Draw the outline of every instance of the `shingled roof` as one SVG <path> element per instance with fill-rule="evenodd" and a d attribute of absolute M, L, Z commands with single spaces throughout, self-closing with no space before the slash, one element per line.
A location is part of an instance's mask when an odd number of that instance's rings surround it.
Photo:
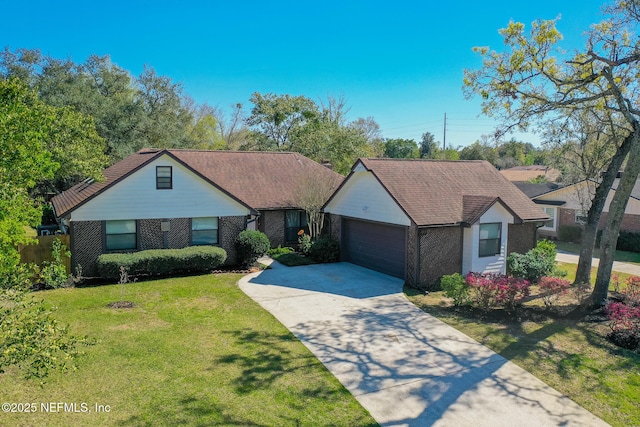
<path fill-rule="evenodd" d="M 451 225 L 465 223 L 478 217 L 498 201 L 514 214 L 516 221 L 526 221 L 547 220 L 549 217 L 523 193 L 503 176 L 487 161 L 448 161 L 396 159 L 360 159 L 359 163 L 372 173 L 411 219 L 419 226 Z"/>
<path fill-rule="evenodd" d="M 299 207 L 300 181 L 307 175 L 319 180 L 328 180 L 336 189 L 344 178 L 339 174 L 320 164 L 297 153 L 285 152 L 244 152 L 166 149 L 144 149 L 105 169 L 103 182 L 83 182 L 54 197 L 52 201 L 57 215 L 62 217 L 154 160 L 166 154 L 190 169 L 201 177 L 247 206 L 256 210 L 260 210 Z"/>

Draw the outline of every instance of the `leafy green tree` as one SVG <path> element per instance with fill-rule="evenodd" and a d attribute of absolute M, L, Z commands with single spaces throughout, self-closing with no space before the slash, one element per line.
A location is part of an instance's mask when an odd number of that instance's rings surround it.
<path fill-rule="evenodd" d="M 472 144 L 461 149 L 459 154 L 461 160 L 485 160 L 496 166 L 498 159 L 498 154 L 496 149 L 487 143 L 483 142 L 477 141 Z"/>
<path fill-rule="evenodd" d="M 562 37 L 556 26 L 556 20 L 537 20 L 527 34 L 523 23 L 512 22 L 500 32 L 504 40 L 504 52 L 497 52 L 485 47 L 475 49 L 483 58 L 483 66 L 477 70 L 466 70 L 464 80 L 466 96 L 480 95 L 484 113 L 499 118 L 503 124 L 501 132 L 514 128 L 527 129 L 533 125 L 545 128 L 549 121 L 559 116 L 571 116 L 580 111 L 604 111 L 602 126 L 615 123 L 622 141 L 617 147 L 596 190 L 588 216 L 588 223 L 599 217 L 618 169 L 627 158 L 625 172 L 611 202 L 601 242 L 601 259 L 592 299 L 593 305 L 600 306 L 606 301 L 617 238 L 627 202 L 640 171 L 640 121 L 639 95 L 640 39 L 636 36 L 640 18 L 640 1 L 617 0 L 605 9 L 606 15 L 603 21 L 592 26 L 584 49 L 571 53 L 557 48 Z M 592 236 L 583 236 L 576 283 L 582 282 L 589 277 L 593 246 Z"/>
<path fill-rule="evenodd" d="M 435 140 L 435 136 L 429 132 L 426 132 L 422 134 L 420 145 L 419 153 L 421 158 L 428 158 L 426 159 L 434 158 L 435 153 L 439 150 L 439 144 Z"/>
<path fill-rule="evenodd" d="M 403 139 L 397 138 L 395 139 L 386 139 L 384 143 L 384 151 L 383 156 L 389 158 L 419 158 L 419 149 L 416 143 L 413 139 Z"/>
<path fill-rule="evenodd" d="M 24 227 L 37 225 L 42 213 L 29 196 L 29 191 L 37 182 L 52 178 L 60 165 L 52 160 L 53 156 L 47 149 L 47 143 L 58 130 L 59 110 L 42 103 L 34 92 L 18 79 L 0 80 L 0 372 L 7 367 L 15 365 L 22 369 L 27 377 L 45 377 L 52 369 L 65 367 L 75 353 L 77 340 L 54 320 L 42 302 L 35 301 L 29 293 L 28 271 L 20 265 L 17 245 L 29 243 Z"/>
<path fill-rule="evenodd" d="M 254 104 L 246 123 L 257 135 L 257 148 L 263 150 L 274 150 L 295 151 L 295 146 L 298 135 L 306 125 L 318 118 L 319 110 L 317 104 L 310 99 L 303 96 L 277 95 L 272 93 L 266 95 L 257 92 L 251 95 L 250 101 Z"/>

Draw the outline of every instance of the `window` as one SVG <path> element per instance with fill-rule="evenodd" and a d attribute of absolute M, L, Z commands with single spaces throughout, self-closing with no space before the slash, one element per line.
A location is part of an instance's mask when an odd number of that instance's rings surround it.
<path fill-rule="evenodd" d="M 105 247 L 107 251 L 114 251 L 133 250 L 137 249 L 137 228 L 135 220 L 114 220 L 105 222 Z"/>
<path fill-rule="evenodd" d="M 552 230 L 556 230 L 556 216 L 557 208 L 549 207 L 544 207 L 543 209 L 546 214 L 551 218 L 549 221 L 545 222 L 543 227 L 541 228 L 543 229 Z"/>
<path fill-rule="evenodd" d="M 172 166 L 156 166 L 156 189 L 172 189 Z"/>
<path fill-rule="evenodd" d="M 501 233 L 502 223 L 488 223 L 486 224 L 480 224 L 479 256 L 482 257 L 494 256 L 500 254 L 501 248 Z"/>
<path fill-rule="evenodd" d="M 218 217 L 205 217 L 201 218 L 192 218 L 191 237 L 191 245 L 214 245 L 218 244 Z"/>
<path fill-rule="evenodd" d="M 298 240 L 298 232 L 303 229 L 308 235 L 309 231 L 307 220 L 306 212 L 302 210 L 290 210 L 286 211 L 285 218 L 285 240 L 288 242 L 294 242 Z"/>

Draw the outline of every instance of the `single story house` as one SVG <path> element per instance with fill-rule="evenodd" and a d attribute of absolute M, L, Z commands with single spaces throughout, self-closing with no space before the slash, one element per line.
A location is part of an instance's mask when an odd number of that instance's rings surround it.
<path fill-rule="evenodd" d="M 405 279 L 409 285 L 425 288 L 436 282 L 444 275 L 455 273 L 482 272 L 506 272 L 506 256 L 512 252 L 525 252 L 535 246 L 537 237 L 536 229 L 549 219 L 542 209 L 505 178 L 487 161 L 445 161 L 397 159 L 359 159 L 341 185 L 324 206 L 324 212 L 330 214 L 333 237 L 340 241 L 342 258 L 347 261 Z"/>
<path fill-rule="evenodd" d="M 71 238 L 72 268 L 81 265 L 85 276 L 96 275 L 96 260 L 102 253 L 134 251 L 149 249 L 174 248 L 205 244 L 218 245 L 227 251 L 229 264 L 236 263 L 234 241 L 239 232 L 246 229 L 258 229 L 268 236 L 272 246 L 297 243 L 297 232 L 307 226 L 305 213 L 301 208 L 300 200 L 304 193 L 303 178 L 309 176 L 337 188 L 343 180 L 342 176 L 326 167 L 297 153 L 279 152 L 241 152 L 165 149 L 144 149 L 105 169 L 103 182 L 87 180 L 54 197 L 52 201 L 56 217 Z"/>
<path fill-rule="evenodd" d="M 564 225 L 573 226 L 581 226 L 586 222 L 587 214 L 596 190 L 597 182 L 590 180 L 584 180 L 577 183 L 558 188 L 547 188 L 547 191 L 540 191 L 536 194 L 531 193 L 531 197 L 534 202 L 542 207 L 551 219 L 539 230 L 542 237 L 557 238 L 559 227 Z M 640 232 L 640 180 L 638 180 L 629 198 L 621 226 L 621 230 L 635 232 Z M 604 228 L 611 201 L 619 184 L 620 179 L 616 178 L 605 203 L 598 227 L 600 229 Z"/>

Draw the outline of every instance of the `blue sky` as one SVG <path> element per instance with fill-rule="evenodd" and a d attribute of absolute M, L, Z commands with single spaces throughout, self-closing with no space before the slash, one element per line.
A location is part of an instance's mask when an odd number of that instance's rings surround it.
<path fill-rule="evenodd" d="M 5 1 L 0 1 L 4 17 L 0 30 L 0 47 L 41 49 L 47 55 L 82 62 L 91 54 L 110 55 L 113 62 L 137 75 L 146 65 L 182 84 L 186 93 L 197 101 L 226 109 L 232 104 L 240 103 L 250 108 L 249 98 L 253 92 L 304 95 L 317 101 L 342 94 L 350 107 L 349 119 L 372 116 L 380 125 L 384 137 L 420 139 L 422 132 L 432 132 L 440 142 L 443 138 L 443 115 L 447 113 L 447 145 L 466 146 L 492 131 L 494 122 L 480 115 L 479 100 L 465 101 L 461 90 L 463 69 L 480 67 L 480 58 L 470 51 L 473 46 L 491 46 L 499 50 L 501 43 L 497 30 L 506 26 L 511 19 L 529 24 L 537 18 L 550 19 L 563 16 L 558 26 L 565 37 L 564 47 L 568 50 L 583 47 L 582 31 L 601 19 L 600 8 L 605 0 L 474 1 L 399 1 L 395 2 L 332 0 L 322 2 L 264 1 L 119 1 L 100 2 L 56 1 Z M 538 141 L 534 135 L 515 135 L 534 144 Z"/>

